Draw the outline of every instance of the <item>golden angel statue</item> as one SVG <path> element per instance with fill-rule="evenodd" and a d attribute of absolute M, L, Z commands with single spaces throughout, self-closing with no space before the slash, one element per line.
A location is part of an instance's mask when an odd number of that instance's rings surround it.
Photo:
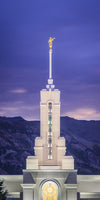
<path fill-rule="evenodd" d="M 50 37 L 48 41 L 50 50 L 52 50 L 52 42 L 55 38 Z"/>

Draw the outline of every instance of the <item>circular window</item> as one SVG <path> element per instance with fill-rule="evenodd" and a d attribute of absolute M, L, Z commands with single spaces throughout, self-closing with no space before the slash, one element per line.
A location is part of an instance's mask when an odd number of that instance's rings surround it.
<path fill-rule="evenodd" d="M 42 199 L 45 200 L 58 200 L 58 187 L 56 183 L 52 181 L 47 181 L 42 187 Z"/>

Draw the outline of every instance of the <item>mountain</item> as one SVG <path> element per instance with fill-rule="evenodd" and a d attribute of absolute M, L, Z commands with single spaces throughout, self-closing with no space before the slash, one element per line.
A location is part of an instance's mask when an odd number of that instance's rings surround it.
<path fill-rule="evenodd" d="M 15 117 L 11 118 L 5 117 L 0 117 L 0 174 L 22 174 L 22 169 L 26 169 L 26 157 L 30 155 L 34 155 L 34 150 L 33 150 L 35 138 L 36 137 L 40 135 L 40 122 L 38 121 L 27 121 L 20 117 Z M 66 155 L 73 155 L 73 156 L 75 160 L 75 170 L 76 168 L 78 170 L 78 174 L 100 174 L 100 121 L 93 121 L 77 120 L 67 117 L 61 117 L 61 136 L 64 136 L 66 140 L 66 144 L 67 148 Z"/>

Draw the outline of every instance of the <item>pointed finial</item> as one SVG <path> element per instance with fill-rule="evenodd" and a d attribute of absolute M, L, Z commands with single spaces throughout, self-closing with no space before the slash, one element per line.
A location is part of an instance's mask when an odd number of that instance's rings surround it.
<path fill-rule="evenodd" d="M 48 41 L 49 45 L 49 51 L 52 51 L 52 42 L 55 38 L 50 37 Z"/>

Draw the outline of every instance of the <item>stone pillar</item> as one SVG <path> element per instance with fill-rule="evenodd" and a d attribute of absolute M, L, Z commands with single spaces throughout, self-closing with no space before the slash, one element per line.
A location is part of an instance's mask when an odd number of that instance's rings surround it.
<path fill-rule="evenodd" d="M 34 200 L 34 188 L 36 184 L 21 184 L 21 185 L 23 189 L 23 200 L 29 200 L 27 199 L 31 200 Z"/>
<path fill-rule="evenodd" d="M 77 184 L 65 184 L 66 192 L 66 200 L 77 200 Z"/>

